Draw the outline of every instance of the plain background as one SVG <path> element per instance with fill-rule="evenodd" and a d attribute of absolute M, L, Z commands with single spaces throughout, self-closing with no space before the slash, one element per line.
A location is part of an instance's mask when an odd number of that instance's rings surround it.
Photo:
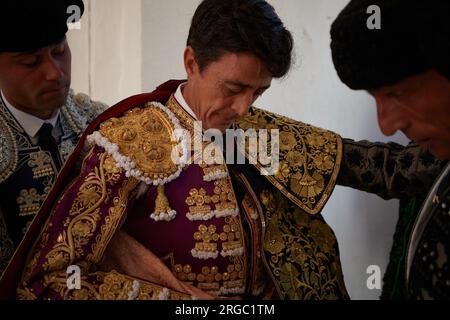
<path fill-rule="evenodd" d="M 185 75 L 182 59 L 191 18 L 200 0 L 84 0 L 86 8 L 80 28 L 69 32 L 69 39 L 73 56 L 72 72 L 73 76 L 72 85 L 75 91 L 88 93 L 94 99 L 113 104 L 133 94 L 151 91 L 159 84 L 170 79 L 184 79 Z M 367 93 L 351 91 L 339 81 L 331 60 L 329 29 L 333 20 L 348 1 L 344 0 L 269 0 L 294 36 L 296 54 L 294 67 L 285 79 L 274 81 L 271 89 L 256 102 L 257 106 L 321 127 L 334 131 L 345 137 L 359 140 L 408 142 L 403 136 L 384 137 L 378 128 L 374 101 Z M 378 299 L 382 290 L 369 290 L 367 286 L 367 268 L 372 265 L 379 266 L 383 275 L 386 267 L 398 213 L 398 200 L 384 201 L 376 196 L 342 187 L 337 187 L 322 213 L 338 237 L 345 280 L 351 299 Z"/>

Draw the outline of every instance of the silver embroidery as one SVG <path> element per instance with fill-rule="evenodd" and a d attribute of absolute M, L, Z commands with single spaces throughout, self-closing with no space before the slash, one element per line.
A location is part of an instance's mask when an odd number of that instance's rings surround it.
<path fill-rule="evenodd" d="M 63 159 L 66 159 L 74 149 L 76 141 L 68 141 L 79 137 L 89 124 L 100 114 L 109 107 L 101 102 L 94 102 L 85 94 L 75 94 L 71 88 L 68 95 L 66 104 L 61 109 L 61 126 L 64 132 L 60 148 L 60 152 Z M 6 180 L 16 170 L 18 163 L 18 154 L 19 150 L 27 150 L 33 148 L 29 137 L 20 125 L 10 113 L 0 99 L 0 183 Z"/>
<path fill-rule="evenodd" d="M 66 140 L 62 141 L 59 147 L 60 153 L 64 161 L 65 162 L 74 150 L 75 149 L 75 145 L 72 140 Z"/>
<path fill-rule="evenodd" d="M 0 183 L 7 179 L 14 171 L 17 165 L 18 160 L 18 156 L 17 147 L 13 134 L 11 130 L 7 124 L 0 110 Z M 2 104 L 0 101 L 0 105 Z"/>

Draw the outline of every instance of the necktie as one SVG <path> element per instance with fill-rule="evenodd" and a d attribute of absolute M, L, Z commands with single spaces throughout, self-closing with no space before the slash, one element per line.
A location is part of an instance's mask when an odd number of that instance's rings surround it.
<path fill-rule="evenodd" d="M 61 162 L 59 154 L 58 146 L 52 134 L 53 126 L 48 123 L 44 123 L 37 133 L 38 139 L 38 143 L 41 148 L 46 151 L 49 151 L 52 157 L 54 163 L 59 173 L 61 167 Z"/>

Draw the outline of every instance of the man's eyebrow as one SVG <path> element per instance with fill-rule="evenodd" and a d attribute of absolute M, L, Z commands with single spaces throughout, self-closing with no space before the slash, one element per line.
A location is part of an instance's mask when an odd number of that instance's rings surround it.
<path fill-rule="evenodd" d="M 243 88 L 247 88 L 256 89 L 256 88 L 248 84 L 240 83 L 242 82 L 236 81 L 227 80 L 226 79 L 225 84 L 228 84 L 238 86 Z M 267 90 L 269 87 L 270 89 L 270 84 L 266 86 L 259 89 Z"/>
<path fill-rule="evenodd" d="M 14 58 L 18 58 L 26 55 L 30 55 L 34 54 L 38 52 L 38 50 L 30 50 L 32 51 L 28 51 L 13 53 L 12 56 Z"/>

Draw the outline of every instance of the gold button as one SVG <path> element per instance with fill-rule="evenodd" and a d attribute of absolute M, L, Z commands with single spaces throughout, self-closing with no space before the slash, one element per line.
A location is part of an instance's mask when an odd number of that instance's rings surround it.
<path fill-rule="evenodd" d="M 190 281 L 194 281 L 196 278 L 196 274 L 194 273 L 189 273 L 188 276 L 188 280 Z"/>
<path fill-rule="evenodd" d="M 202 240 L 202 236 L 200 232 L 195 232 L 194 235 L 194 239 L 198 241 Z"/>
<path fill-rule="evenodd" d="M 212 268 L 211 266 L 211 273 L 213 274 L 217 274 L 218 272 L 218 267 L 217 266 L 213 266 Z"/>
<path fill-rule="evenodd" d="M 183 268 L 183 272 L 187 274 L 191 273 L 192 269 L 193 268 L 189 265 L 185 265 Z"/>
<path fill-rule="evenodd" d="M 206 274 L 204 275 L 210 274 L 210 268 L 208 266 L 204 266 L 202 269 L 202 274 Z"/>
<path fill-rule="evenodd" d="M 206 276 L 206 282 L 210 283 L 214 282 L 215 277 L 213 276 L 215 275 L 209 274 Z"/>
<path fill-rule="evenodd" d="M 202 274 L 198 274 L 197 276 L 197 280 L 200 282 L 204 282 L 205 280 L 205 276 Z"/>

